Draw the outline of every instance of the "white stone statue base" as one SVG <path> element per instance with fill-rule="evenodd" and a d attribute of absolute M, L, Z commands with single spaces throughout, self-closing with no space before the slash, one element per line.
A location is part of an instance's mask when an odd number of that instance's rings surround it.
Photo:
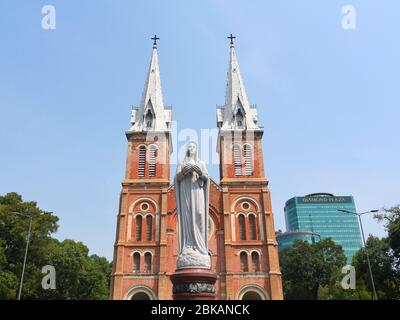
<path fill-rule="evenodd" d="M 200 267 L 201 268 L 210 268 L 211 266 L 210 256 L 201 254 L 200 252 L 189 247 L 185 247 L 182 252 L 178 257 L 177 262 L 177 269 L 186 268 Z"/>

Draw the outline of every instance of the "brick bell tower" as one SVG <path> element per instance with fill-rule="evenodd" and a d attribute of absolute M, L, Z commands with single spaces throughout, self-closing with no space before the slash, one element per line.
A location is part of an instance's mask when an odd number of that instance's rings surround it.
<path fill-rule="evenodd" d="M 281 275 L 279 264 L 277 241 L 275 235 L 274 219 L 272 211 L 270 192 L 268 186 L 269 182 L 265 176 L 262 146 L 263 129 L 258 124 L 257 111 L 256 107 L 249 104 L 244 84 L 242 79 L 233 41 L 234 37 L 230 35 L 230 57 L 224 107 L 217 107 L 217 122 L 219 133 L 217 150 L 220 158 L 220 185 L 222 189 L 222 206 L 224 225 L 224 242 L 226 265 L 225 285 L 228 299 L 283 299 Z M 242 276 L 247 273 L 246 277 Z"/>
<path fill-rule="evenodd" d="M 125 178 L 122 183 L 122 190 L 120 196 L 119 211 L 117 219 L 117 234 L 114 249 L 113 270 L 111 282 L 111 299 L 144 299 L 156 299 L 154 292 L 159 292 L 165 285 L 166 278 L 162 276 L 166 270 L 166 243 L 165 239 L 167 202 L 167 194 L 170 182 L 170 156 L 172 152 L 171 133 L 171 110 L 164 107 L 157 50 L 157 35 L 154 39 L 151 59 L 142 95 L 140 106 L 132 109 L 131 122 L 132 126 L 126 133 L 128 144 Z M 136 290 L 130 290 L 133 286 Z"/>
<path fill-rule="evenodd" d="M 211 178 L 209 198 L 209 253 L 211 261 L 211 272 L 217 275 L 215 297 L 219 300 L 262 300 L 283 298 L 277 246 L 268 181 L 265 176 L 262 147 L 263 129 L 258 125 L 256 108 L 249 105 L 231 35 L 230 58 L 224 107 L 217 108 L 217 123 L 219 130 L 217 151 L 220 157 L 220 183 Z M 157 53 L 157 39 L 155 35 L 150 65 L 144 87 L 140 106 L 132 110 L 131 127 L 126 133 L 128 144 L 125 178 L 122 183 L 117 224 L 110 298 L 132 300 L 164 299 L 171 300 L 174 296 L 172 279 L 175 272 L 178 253 L 177 215 L 174 186 L 170 178 L 170 156 L 172 152 L 171 133 L 171 110 L 164 107 Z"/>

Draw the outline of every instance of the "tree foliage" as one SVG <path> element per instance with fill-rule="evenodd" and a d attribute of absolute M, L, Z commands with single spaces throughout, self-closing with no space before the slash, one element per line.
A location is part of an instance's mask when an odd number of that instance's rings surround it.
<path fill-rule="evenodd" d="M 400 204 L 389 209 L 384 208 L 383 213 L 375 215 L 375 218 L 379 221 L 384 221 L 385 225 L 385 228 L 388 233 L 388 243 L 390 247 L 393 252 L 393 258 L 395 259 L 394 264 L 395 262 L 397 268 L 400 268 Z"/>
<path fill-rule="evenodd" d="M 6 256 L 4 252 L 5 250 L 5 241 L 0 240 L 0 298 L 5 299 L 13 299 L 15 296 L 15 289 L 17 286 L 17 278 L 14 273 L 13 273 L 7 269 L 8 265 Z"/>
<path fill-rule="evenodd" d="M 375 287 L 379 299 L 400 299 L 400 204 L 389 209 L 383 208 L 381 213 L 374 215 L 379 222 L 383 222 L 388 235 L 387 237 L 380 239 L 371 235 L 367 238 L 366 249 L 368 250 Z M 353 264 L 356 268 L 357 280 L 357 287 L 361 286 L 365 286 L 370 293 L 370 299 L 372 294 L 372 285 L 370 279 L 365 251 L 361 248 L 353 258 Z"/>
<path fill-rule="evenodd" d="M 368 251 L 375 286 L 378 297 L 378 299 L 386 299 L 384 300 L 400 299 L 400 273 L 397 256 L 391 246 L 391 242 L 390 237 L 380 239 L 371 235 L 367 240 L 366 247 Z M 357 280 L 357 286 L 366 286 L 370 294 L 370 299 L 372 294 L 372 285 L 370 279 L 365 251 L 361 249 L 356 254 L 353 259 L 353 264 L 356 268 Z"/>
<path fill-rule="evenodd" d="M 299 240 L 295 241 L 292 247 L 285 249 L 280 252 L 280 259 L 283 282 L 284 293 L 285 299 L 318 299 L 318 294 L 321 288 L 328 287 L 337 281 L 342 267 L 346 264 L 346 259 L 342 247 L 335 244 L 329 237 L 314 244 Z"/>
<path fill-rule="evenodd" d="M 13 213 L 17 212 L 32 216 L 32 229 L 22 295 L 22 299 L 108 299 L 109 279 L 111 271 L 111 265 L 106 259 L 95 255 L 89 255 L 89 250 L 83 243 L 70 240 L 58 241 L 50 236 L 58 230 L 58 217 L 51 213 L 43 211 L 38 207 L 36 202 L 24 202 L 21 196 L 16 193 L 9 193 L 0 197 L 0 299 L 14 299 L 16 295 L 18 284 L 20 278 L 30 219 Z M 56 290 L 44 290 L 41 285 L 42 279 L 45 275 L 41 271 L 44 265 L 51 265 L 55 267 L 56 273 Z"/>
<path fill-rule="evenodd" d="M 292 248 L 281 250 L 280 257 L 285 299 L 372 299 L 372 286 L 369 274 L 365 251 L 363 247 L 356 253 L 351 262 L 355 269 L 356 279 L 356 289 L 343 289 L 340 283 L 344 276 L 341 272 L 341 267 L 345 264 L 343 258 L 343 251 L 331 241 L 322 240 L 314 245 L 304 241 L 296 241 Z M 370 235 L 365 246 L 370 258 L 371 268 L 377 293 L 379 299 L 400 299 L 400 205 L 388 209 L 383 208 L 382 213 L 375 215 L 376 220 L 385 223 L 385 228 L 388 233 L 387 237 L 381 239 Z"/>

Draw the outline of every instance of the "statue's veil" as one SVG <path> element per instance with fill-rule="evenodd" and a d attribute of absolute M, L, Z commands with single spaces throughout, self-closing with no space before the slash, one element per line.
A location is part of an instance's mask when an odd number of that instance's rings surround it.
<path fill-rule="evenodd" d="M 194 144 L 196 147 L 196 152 L 194 156 L 195 163 L 198 164 L 199 161 L 198 156 L 198 152 L 197 143 L 193 141 L 189 141 L 186 146 L 186 148 L 191 144 Z M 186 149 L 185 155 L 184 159 L 182 163 L 182 165 L 184 165 L 189 162 L 188 150 Z"/>

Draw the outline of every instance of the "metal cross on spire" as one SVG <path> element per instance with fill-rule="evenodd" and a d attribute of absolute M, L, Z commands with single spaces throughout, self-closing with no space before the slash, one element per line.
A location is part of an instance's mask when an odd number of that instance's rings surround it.
<path fill-rule="evenodd" d="M 155 34 L 154 37 L 150 38 L 153 40 L 153 48 L 157 48 L 157 40 L 161 39 Z"/>
<path fill-rule="evenodd" d="M 234 45 L 234 44 L 233 40 L 237 38 L 231 34 L 233 33 L 231 33 L 230 36 L 226 37 L 229 39 L 230 39 L 230 46 L 233 47 Z"/>

